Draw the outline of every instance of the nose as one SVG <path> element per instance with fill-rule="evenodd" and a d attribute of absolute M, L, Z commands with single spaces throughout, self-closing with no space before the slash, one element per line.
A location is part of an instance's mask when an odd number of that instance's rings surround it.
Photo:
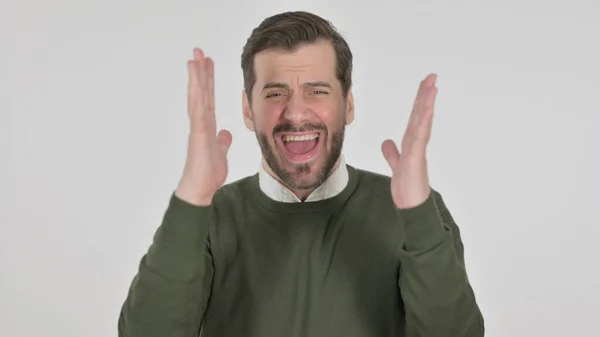
<path fill-rule="evenodd" d="M 283 116 L 287 120 L 291 123 L 296 125 L 300 125 L 309 121 L 313 113 L 312 112 L 309 105 L 305 100 L 305 97 L 300 93 L 293 93 L 288 99 Z"/>

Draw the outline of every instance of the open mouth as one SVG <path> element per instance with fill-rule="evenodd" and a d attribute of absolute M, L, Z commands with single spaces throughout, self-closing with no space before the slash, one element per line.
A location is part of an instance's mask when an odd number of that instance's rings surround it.
<path fill-rule="evenodd" d="M 287 156 L 290 161 L 299 162 L 310 160 L 317 153 L 320 138 L 320 134 L 317 132 L 312 132 L 308 133 L 287 133 L 279 136 L 280 137 Z"/>

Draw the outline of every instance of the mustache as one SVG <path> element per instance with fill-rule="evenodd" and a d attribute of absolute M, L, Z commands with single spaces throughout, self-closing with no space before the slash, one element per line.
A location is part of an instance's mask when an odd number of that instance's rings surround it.
<path fill-rule="evenodd" d="M 296 126 L 289 123 L 283 123 L 275 126 L 273 130 L 273 135 L 283 132 L 296 132 L 319 131 L 326 131 L 327 129 L 325 125 L 321 124 L 316 124 L 312 123 L 304 124 L 300 126 Z"/>

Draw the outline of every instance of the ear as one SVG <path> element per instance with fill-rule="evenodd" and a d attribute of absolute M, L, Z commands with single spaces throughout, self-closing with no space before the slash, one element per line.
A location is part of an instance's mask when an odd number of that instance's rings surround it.
<path fill-rule="evenodd" d="M 254 127 L 254 123 L 251 109 L 249 100 L 245 90 L 242 90 L 242 104 L 243 116 L 245 124 L 248 129 L 253 132 L 255 131 Z"/>
<path fill-rule="evenodd" d="M 346 125 L 348 125 L 352 123 L 354 119 L 354 98 L 352 92 L 352 88 L 350 88 L 347 95 L 346 102 Z"/>

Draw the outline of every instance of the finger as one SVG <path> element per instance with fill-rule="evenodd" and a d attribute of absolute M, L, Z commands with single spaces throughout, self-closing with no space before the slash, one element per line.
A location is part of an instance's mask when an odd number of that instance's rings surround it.
<path fill-rule="evenodd" d="M 417 139 L 427 141 L 430 137 L 434 112 L 435 99 L 436 99 L 438 91 L 437 87 L 432 87 L 429 91 L 425 99 L 418 118 L 417 124 L 415 124 L 415 136 Z"/>
<path fill-rule="evenodd" d="M 433 73 L 427 76 L 422 82 L 420 86 L 421 91 L 420 89 L 421 94 L 420 99 L 421 106 L 420 107 L 422 108 L 424 103 L 427 101 L 427 97 L 429 93 L 429 90 L 434 87 L 437 80 L 437 74 Z"/>
<path fill-rule="evenodd" d="M 415 147 L 423 147 L 418 144 L 414 144 L 414 142 L 427 142 L 429 138 L 432 121 L 434 103 L 437 93 L 437 88 L 435 85 L 437 78 L 437 74 L 431 74 L 422 81 L 416 98 L 408 125 L 402 141 L 402 152 L 406 152 L 410 150 L 414 150 Z"/>
<path fill-rule="evenodd" d="M 207 95 L 206 93 L 208 113 L 214 113 L 215 109 L 215 105 L 214 80 L 215 79 L 214 74 L 214 63 L 211 58 L 207 57 L 205 61 L 206 62 L 207 80 Z"/>
<path fill-rule="evenodd" d="M 421 109 L 418 119 L 405 134 L 402 141 L 402 153 L 412 156 L 412 155 L 423 156 L 425 155 L 427 146 L 430 140 L 433 117 L 433 102 L 425 108 Z M 437 93 L 437 88 L 434 88 L 428 96 L 428 100 L 434 100 Z"/>
<path fill-rule="evenodd" d="M 425 89 L 424 87 L 423 94 L 421 100 L 419 109 L 423 111 L 433 106 L 434 100 L 435 100 L 435 96 L 434 92 L 436 88 L 437 75 L 433 74 L 426 79 Z"/>
<path fill-rule="evenodd" d="M 229 149 L 232 143 L 232 136 L 230 132 L 226 130 L 220 130 L 217 136 L 217 142 L 219 146 L 219 148 L 225 156 L 226 155 L 227 155 Z"/>
<path fill-rule="evenodd" d="M 409 122 L 409 125 L 413 125 L 418 123 L 420 119 L 420 115 L 427 101 L 427 98 L 431 89 L 435 84 L 437 78 L 437 74 L 430 74 L 421 82 L 414 102 Z"/>
<path fill-rule="evenodd" d="M 204 133 L 208 132 L 214 134 L 214 128 L 210 131 L 210 123 L 207 123 L 204 119 L 207 102 L 207 90 L 205 82 L 206 73 L 205 66 L 206 61 L 203 51 L 195 47 L 193 55 L 193 60 L 188 61 L 189 82 L 188 91 L 188 108 L 191 125 L 191 131 L 194 133 Z"/>
<path fill-rule="evenodd" d="M 199 82 L 198 69 L 195 61 L 187 61 L 188 79 L 188 97 L 187 95 L 188 103 L 188 112 L 191 116 L 192 112 L 197 109 L 198 102 L 197 98 L 197 94 L 199 86 Z"/>
<path fill-rule="evenodd" d="M 200 87 L 200 70 L 199 63 L 204 60 L 204 55 L 201 49 L 197 48 L 194 48 L 193 53 L 193 60 L 188 61 L 187 65 L 189 77 L 188 84 L 188 105 L 190 112 L 198 109 L 200 101 L 199 95 Z"/>
<path fill-rule="evenodd" d="M 203 86 L 203 76 L 202 71 L 203 73 L 202 64 L 204 63 L 205 59 L 204 53 L 201 49 L 197 48 L 195 48 L 193 52 L 193 61 L 191 61 L 192 65 L 195 67 L 194 72 L 195 77 L 196 75 L 195 81 L 197 88 L 199 88 Z"/>
<path fill-rule="evenodd" d="M 192 63 L 196 68 L 194 72 L 196 77 L 195 82 L 195 86 L 192 93 L 197 101 L 197 105 L 194 111 L 197 113 L 202 113 L 204 107 L 207 103 L 207 89 L 208 85 L 207 80 L 207 64 L 205 55 L 203 51 L 199 48 L 194 48 L 193 53 L 193 59 Z"/>
<path fill-rule="evenodd" d="M 196 61 L 200 61 L 204 59 L 204 52 L 199 48 L 194 48 L 193 52 L 194 60 Z"/>
<path fill-rule="evenodd" d="M 422 101 L 424 95 L 427 90 L 430 86 L 431 79 L 433 74 L 430 74 L 420 82 L 416 97 L 413 106 L 413 111 L 418 110 Z"/>
<path fill-rule="evenodd" d="M 393 140 L 388 139 L 383 142 L 381 146 L 382 152 L 392 171 L 395 171 L 398 165 L 400 158 L 400 153 L 397 146 Z"/>
<path fill-rule="evenodd" d="M 201 88 L 205 91 L 208 86 L 207 65 L 206 59 L 204 57 L 204 59 L 197 61 L 199 70 L 199 74 L 200 84 Z"/>

